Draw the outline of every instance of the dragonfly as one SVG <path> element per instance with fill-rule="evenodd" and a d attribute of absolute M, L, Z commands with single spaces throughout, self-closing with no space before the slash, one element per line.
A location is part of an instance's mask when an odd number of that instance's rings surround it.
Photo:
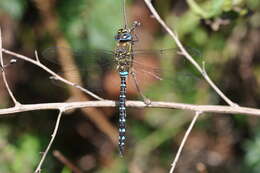
<path fill-rule="evenodd" d="M 135 22 L 132 28 L 128 28 L 126 27 L 119 29 L 116 36 L 115 37 L 115 41 L 116 39 L 117 43 L 114 56 L 117 63 L 117 69 L 119 73 L 121 81 L 120 87 L 119 102 L 119 141 L 118 145 L 119 145 L 120 154 L 123 155 L 125 145 L 126 135 L 126 79 L 133 65 L 133 45 L 134 41 L 132 33 L 134 30 L 139 24 L 138 22 Z"/>
<path fill-rule="evenodd" d="M 108 66 L 113 66 L 119 74 L 120 81 L 120 85 L 118 107 L 119 114 L 118 127 L 118 146 L 120 155 L 123 156 L 126 144 L 126 119 L 127 115 L 126 108 L 127 80 L 130 76 L 137 90 L 147 105 L 151 102 L 145 95 L 140 87 L 138 76 L 141 73 L 151 77 L 157 80 L 164 80 L 161 69 L 157 67 L 147 65 L 143 62 L 139 61 L 141 59 L 145 59 L 151 57 L 157 57 L 170 56 L 176 53 L 177 49 L 175 48 L 156 50 L 136 50 L 133 45 L 139 40 L 135 34 L 136 28 L 140 26 L 140 22 L 135 21 L 129 28 L 126 22 L 125 9 L 125 4 L 123 5 L 124 15 L 124 26 L 118 29 L 115 36 L 116 45 L 113 51 L 98 50 L 76 51 L 62 47 L 52 47 L 45 50 L 42 54 L 45 59 L 53 61 L 54 57 L 56 57 L 58 51 L 71 51 L 75 57 L 82 56 L 86 56 L 86 58 L 92 59 L 92 57 L 100 57 L 102 60 L 103 66 L 107 67 Z M 112 60 L 112 65 L 108 62 L 104 62 L 104 57 L 108 58 Z M 200 54 L 197 52 L 192 50 L 196 54 Z"/>
<path fill-rule="evenodd" d="M 106 75 L 110 71 L 117 71 L 120 81 L 118 104 L 119 117 L 118 124 L 118 131 L 119 135 L 118 140 L 119 153 L 123 156 L 126 144 L 126 123 L 127 111 L 126 105 L 128 81 L 131 81 L 133 86 L 134 86 L 145 103 L 149 105 L 150 101 L 149 99 L 144 93 L 144 88 L 142 85 L 142 80 L 140 76 L 144 76 L 160 83 L 166 81 L 169 85 L 173 85 L 185 83 L 185 80 L 194 80 L 194 75 L 177 73 L 177 81 L 172 78 L 167 77 L 163 72 L 163 69 L 158 65 L 149 65 L 145 62 L 150 60 L 154 57 L 157 58 L 164 63 L 169 60 L 167 58 L 173 59 L 178 53 L 176 48 L 153 50 L 136 50 L 134 45 L 137 39 L 134 33 L 135 29 L 140 26 L 140 22 L 134 22 L 131 27 L 125 27 L 118 29 L 115 37 L 116 45 L 114 51 L 104 50 L 74 50 L 64 47 L 51 47 L 46 49 L 42 54 L 44 59 L 59 64 L 54 58 L 57 57 L 58 51 L 70 51 L 76 58 L 85 58 L 91 61 L 82 72 L 84 73 L 93 74 L 97 73 L 98 71 L 95 66 L 96 64 L 100 64 L 100 69 L 104 70 Z M 196 57 L 200 57 L 200 53 L 196 50 L 189 48 L 189 52 Z M 170 66 L 165 68 L 167 73 L 173 68 L 173 64 L 167 64 Z M 180 66 L 186 66 L 186 62 L 181 61 Z M 65 71 L 75 70 L 69 67 Z M 89 85 L 95 81 L 89 80 Z M 96 84 L 91 88 L 96 88 Z M 60 81 L 54 81 L 56 84 Z M 101 74 L 100 76 L 105 76 Z"/>

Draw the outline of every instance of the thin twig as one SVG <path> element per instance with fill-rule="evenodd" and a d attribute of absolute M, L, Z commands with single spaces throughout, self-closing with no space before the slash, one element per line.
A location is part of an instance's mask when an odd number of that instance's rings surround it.
<path fill-rule="evenodd" d="M 60 152 L 58 150 L 54 150 L 56 151 L 53 151 L 53 155 L 61 162 L 65 165 L 75 173 L 83 173 L 83 171 L 82 171 L 74 164 L 68 159 Z"/>
<path fill-rule="evenodd" d="M 197 111 L 207 113 L 211 113 L 234 114 L 240 114 L 260 116 L 260 109 L 251 108 L 247 107 L 233 107 L 229 106 L 209 105 L 201 105 L 187 104 L 172 102 L 157 102 L 153 101 L 148 105 L 146 104 L 142 101 L 127 101 L 126 104 L 127 107 L 142 108 L 160 108 L 177 109 L 184 110 Z M 101 107 L 114 107 L 117 105 L 115 101 L 109 100 L 105 100 L 103 101 L 93 101 L 71 102 L 53 103 L 31 104 L 23 104 L 18 107 L 13 107 L 4 109 L 0 109 L 0 115 L 4 115 L 3 117 L 9 114 L 12 114 L 22 112 L 38 110 L 56 110 L 62 108 L 64 109 L 64 111 L 80 108 Z"/>
<path fill-rule="evenodd" d="M 195 116 L 193 117 L 192 121 L 189 126 L 186 132 L 179 148 L 178 149 L 177 153 L 174 160 L 172 164 L 171 164 L 172 166 L 170 170 L 170 173 L 174 173 L 173 172 L 176 166 L 177 162 L 179 159 L 181 153 L 183 149 L 184 145 L 187 140 L 190 133 L 197 119 L 201 113 L 202 112 L 196 112 Z"/>
<path fill-rule="evenodd" d="M 9 86 L 7 81 L 4 67 L 3 56 L 2 51 L 3 53 L 2 44 L 2 38 L 1 27 L 0 30 L 0 55 L 1 71 L 2 75 L 5 86 L 9 94 L 15 105 L 15 106 L 19 106 L 20 104 L 16 99 L 13 94 Z"/>
<path fill-rule="evenodd" d="M 36 61 L 40 63 L 40 60 L 39 59 L 37 50 L 35 50 L 35 55 Z"/>
<path fill-rule="evenodd" d="M 6 53 L 7 54 L 11 55 L 24 60 L 28 62 L 32 63 L 41 68 L 53 76 L 54 76 L 55 80 L 60 80 L 58 81 L 64 82 L 64 83 L 77 88 L 89 95 L 98 100 L 104 100 L 104 99 L 98 96 L 92 92 L 80 86 L 79 85 L 69 81 L 63 78 L 51 70 L 40 62 L 41 61 L 34 60 L 25 56 L 21 55 L 11 51 L 7 50 L 3 48 L 2 47 L 2 52 Z"/>
<path fill-rule="evenodd" d="M 60 121 L 63 111 L 64 110 L 60 109 L 59 112 L 56 122 L 54 130 L 51 136 L 51 139 L 46 149 L 43 153 L 42 157 L 35 171 L 35 173 L 39 173 L 41 172 L 41 168 L 44 161 L 51 146 L 56 136 L 58 129 Z"/>
<path fill-rule="evenodd" d="M 152 5 L 150 0 L 144 0 L 144 1 L 149 9 L 153 15 L 153 16 L 161 25 L 170 35 L 174 40 L 176 44 L 179 48 L 181 52 L 182 55 L 190 61 L 201 74 L 204 78 L 209 84 L 218 94 L 225 102 L 231 106 L 235 106 L 237 107 L 238 105 L 234 103 L 227 97 L 225 95 L 214 83 L 209 77 L 207 74 L 200 66 L 192 57 L 187 51 L 182 44 L 177 36 L 177 34 L 171 29 L 167 25 L 161 18 L 158 13 Z"/>

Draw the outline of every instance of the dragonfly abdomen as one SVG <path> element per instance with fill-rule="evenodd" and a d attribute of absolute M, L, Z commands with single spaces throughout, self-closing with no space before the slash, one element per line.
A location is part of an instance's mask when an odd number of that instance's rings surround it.
<path fill-rule="evenodd" d="M 126 137 L 126 79 L 128 75 L 128 72 L 124 71 L 125 72 L 120 72 L 120 76 L 121 82 L 120 87 L 119 104 L 119 145 L 120 154 L 123 155 L 125 145 Z"/>

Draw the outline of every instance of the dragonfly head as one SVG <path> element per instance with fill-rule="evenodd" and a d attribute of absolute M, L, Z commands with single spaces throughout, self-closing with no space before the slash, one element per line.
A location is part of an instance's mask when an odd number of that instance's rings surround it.
<path fill-rule="evenodd" d="M 132 35 L 130 30 L 128 29 L 119 29 L 115 37 L 115 40 L 121 42 L 133 41 L 132 40 Z"/>

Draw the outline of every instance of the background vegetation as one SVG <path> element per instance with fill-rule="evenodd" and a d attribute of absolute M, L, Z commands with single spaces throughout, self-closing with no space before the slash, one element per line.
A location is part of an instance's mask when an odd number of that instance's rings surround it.
<path fill-rule="evenodd" d="M 153 1 L 156 8 L 170 26 L 175 29 L 183 43 L 194 50 L 196 60 L 200 62 L 205 61 L 208 74 L 229 98 L 240 105 L 259 108 L 260 63 L 259 59 L 260 25 L 260 1 L 256 0 L 196 0 L 175 0 Z M 190 112 L 156 109 L 149 109 L 141 110 L 128 108 L 128 145 L 126 154 L 124 158 L 119 157 L 117 147 L 104 131 L 99 129 L 105 124 L 93 120 L 88 113 L 78 110 L 63 116 L 57 137 L 51 150 L 57 150 L 84 172 L 167 172 L 176 152 L 186 128 L 192 117 Z M 122 2 L 118 0 L 38 0 L 34 1 L 22 0 L 0 0 L 0 24 L 2 31 L 4 48 L 32 57 L 34 56 L 34 50 L 38 50 L 40 58 L 45 58 L 41 52 L 52 46 L 64 46 L 83 51 L 88 55 L 88 50 L 95 49 L 113 50 L 115 45 L 114 36 L 117 30 L 123 25 Z M 204 114 L 198 121 L 189 138 L 177 167 L 177 172 L 183 173 L 196 172 L 228 172 L 245 172 L 256 173 L 260 172 L 260 137 L 259 118 L 240 115 Z M 46 147 L 55 124 L 57 112 L 51 111 L 35 111 L 16 116 L 8 116 L 0 118 L 0 173 L 24 173 L 33 172 L 40 158 L 40 153 Z M 174 59 L 174 64 L 168 63 L 168 58 L 161 58 L 160 62 L 164 68 L 163 72 L 168 80 L 159 84 L 142 76 L 143 85 L 146 95 L 156 100 L 179 101 L 198 104 L 225 104 L 209 87 L 200 77 L 187 77 L 178 74 L 195 71 L 188 63 L 182 63 L 181 57 L 176 55 Z M 7 69 L 8 80 L 17 99 L 23 103 L 36 103 L 66 101 L 71 95 L 68 88 L 62 88 L 52 84 L 46 73 L 30 64 L 21 62 Z M 129 24 L 136 19 L 143 24 L 136 33 L 140 41 L 134 46 L 139 49 L 157 49 L 175 47 L 174 43 L 154 19 L 150 15 L 142 0 L 128 0 L 127 5 L 127 15 Z M 82 79 L 88 88 L 103 97 L 109 99 L 117 99 L 119 86 L 118 75 L 110 72 L 107 66 L 101 66 L 102 70 L 97 70 L 95 63 L 97 59 L 89 59 L 83 56 L 75 56 L 76 60 L 80 66 L 88 70 Z M 41 172 L 58 172 L 67 173 L 71 172 L 66 165 L 60 162 L 60 158 L 50 152 Z M 118 110 L 113 108 L 99 110 L 113 128 L 117 128 Z M 10 107 L 12 103 L 4 87 L 4 82 L 0 82 L 0 108 Z M 131 84 L 128 89 L 128 99 L 136 99 L 140 97 Z M 144 62 L 149 65 L 158 63 L 157 58 Z M 45 62 L 55 69 L 59 69 L 55 65 Z"/>

